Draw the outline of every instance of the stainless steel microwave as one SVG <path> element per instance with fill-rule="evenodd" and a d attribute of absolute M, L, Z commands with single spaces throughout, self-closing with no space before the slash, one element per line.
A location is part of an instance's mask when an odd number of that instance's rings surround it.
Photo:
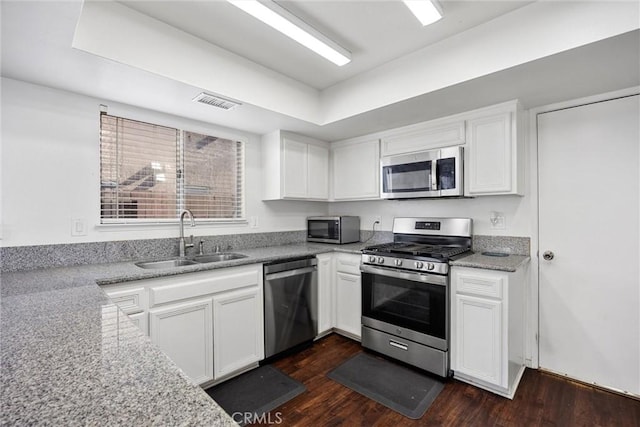
<path fill-rule="evenodd" d="M 351 243 L 360 241 L 360 218 L 356 216 L 333 216 L 329 217 L 307 217 L 307 241 L 312 242 L 317 242 L 339 244 Z"/>
<path fill-rule="evenodd" d="M 450 197 L 463 196 L 464 192 L 463 185 L 463 147 L 457 146 L 414 153 L 385 157 L 381 161 L 381 198 L 386 199 L 439 197 Z"/>

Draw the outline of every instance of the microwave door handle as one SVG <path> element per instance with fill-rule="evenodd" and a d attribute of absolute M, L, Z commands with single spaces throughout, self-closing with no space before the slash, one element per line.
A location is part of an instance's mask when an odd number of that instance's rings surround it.
<path fill-rule="evenodd" d="M 431 161 L 432 165 L 432 172 L 431 177 L 432 181 L 431 186 L 432 191 L 437 191 L 439 190 L 438 185 L 438 159 L 434 159 Z"/>

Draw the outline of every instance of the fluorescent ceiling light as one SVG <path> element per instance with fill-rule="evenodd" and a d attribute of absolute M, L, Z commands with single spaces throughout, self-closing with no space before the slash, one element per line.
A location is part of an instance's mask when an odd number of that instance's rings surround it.
<path fill-rule="evenodd" d="M 440 6 L 437 2 L 437 0 L 404 0 L 405 4 L 418 19 L 424 27 L 425 26 L 435 22 L 442 18 L 442 12 Z"/>
<path fill-rule="evenodd" d="M 345 65 L 351 61 L 351 54 L 346 50 L 289 12 L 272 1 L 242 0 L 226 0 L 230 3 L 282 33 L 339 66 Z"/>

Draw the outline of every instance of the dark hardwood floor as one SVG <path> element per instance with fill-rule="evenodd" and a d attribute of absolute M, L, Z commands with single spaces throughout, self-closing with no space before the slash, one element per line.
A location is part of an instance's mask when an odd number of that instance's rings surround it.
<path fill-rule="evenodd" d="M 358 342 L 333 334 L 316 342 L 312 347 L 272 364 L 307 387 L 307 391 L 273 411 L 272 420 L 281 419 L 284 426 L 487 426 L 640 426 L 640 401 L 570 381 L 535 370 L 527 369 L 513 400 L 504 398 L 453 379 L 449 379 L 443 390 L 420 420 L 411 420 L 327 378 L 328 372 L 362 350 Z"/>

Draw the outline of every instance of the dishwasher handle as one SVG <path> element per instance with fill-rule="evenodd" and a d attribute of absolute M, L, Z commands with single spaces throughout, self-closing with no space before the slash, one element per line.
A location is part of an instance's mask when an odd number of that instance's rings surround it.
<path fill-rule="evenodd" d="M 285 271 L 276 273 L 266 274 L 265 277 L 266 280 L 275 280 L 290 277 L 311 273 L 317 271 L 317 266 L 313 266 L 309 267 Z"/>

